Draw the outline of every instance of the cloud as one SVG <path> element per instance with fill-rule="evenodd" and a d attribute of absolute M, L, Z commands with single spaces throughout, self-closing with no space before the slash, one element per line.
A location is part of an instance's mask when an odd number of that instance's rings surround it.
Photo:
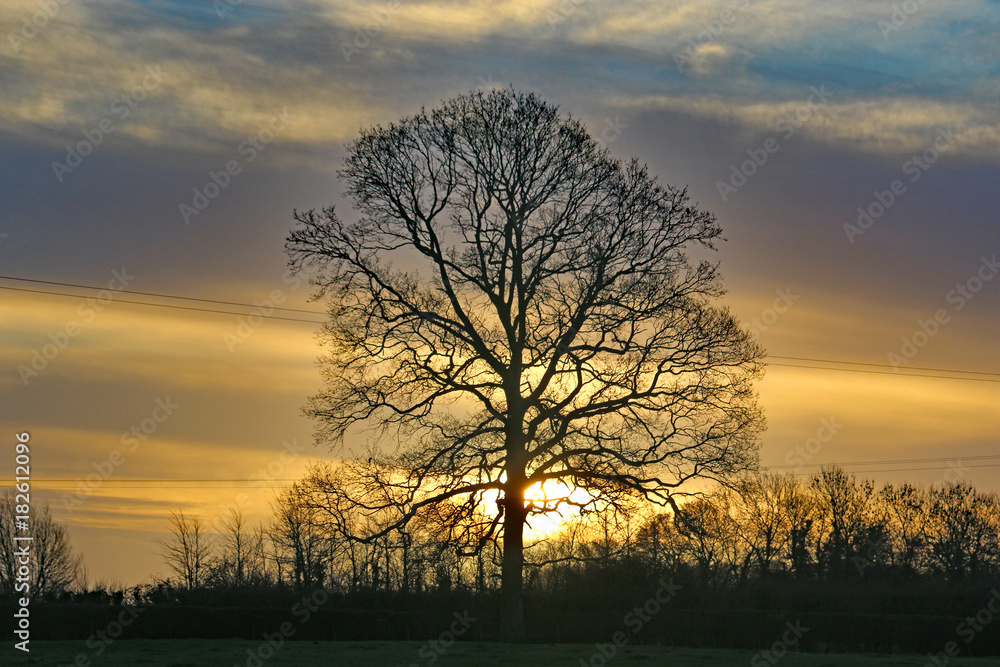
<path fill-rule="evenodd" d="M 335 24 L 353 26 L 377 35 L 383 31 L 392 33 L 458 42 L 475 40 L 489 34 L 508 33 L 534 29 L 565 17 L 572 12 L 573 5 L 588 1 L 558 0 L 489 0 L 485 2 L 469 3 L 462 0 L 416 2 L 330 2 L 320 5 Z"/>
<path fill-rule="evenodd" d="M 253 391 L 253 387 L 267 386 L 270 392 L 304 397 L 304 389 L 317 384 L 313 362 L 318 350 L 313 334 L 320 326 L 264 318 L 158 309 L 110 301 L 101 306 L 95 301 L 4 294 L 3 325 L 5 343 L 0 349 L 0 358 L 13 372 L 3 375 L 3 383 L 10 389 L 25 389 L 17 368 L 24 366 L 39 373 L 28 377 L 29 386 L 62 378 L 101 377 L 120 383 L 144 383 L 164 392 L 179 389 L 244 393 Z M 46 363 L 34 362 L 36 351 L 42 353 Z M 233 308 L 236 312 L 244 310 L 253 316 L 263 311 Z M 136 300 L 135 295 L 117 295 L 120 299 Z M 60 350 L 53 336 L 65 342 Z M 319 320 L 322 316 L 301 316 Z"/>
<path fill-rule="evenodd" d="M 127 139 L 146 148 L 160 145 L 192 151 L 231 150 L 233 141 L 260 130 L 283 108 L 304 121 L 291 123 L 281 136 L 282 141 L 311 145 L 340 140 L 365 122 L 371 110 L 364 91 L 318 58 L 315 62 L 285 56 L 284 62 L 276 62 L 268 56 L 307 39 L 326 41 L 315 25 L 295 34 L 286 29 L 301 18 L 294 15 L 278 25 L 220 25 L 211 31 L 211 40 L 201 31 L 159 24 L 146 11 L 130 3 L 115 2 L 51 21 L 15 54 L 0 50 L 0 64 L 5 72 L 5 111 L 0 130 L 34 135 L 40 142 L 59 144 L 95 129 L 105 117 L 114 124 L 113 140 Z M 5 9 L 0 21 L 0 32 L 16 33 L 18 11 Z M 162 80 L 148 86 L 151 69 L 162 73 Z M 133 17 L 135 23 L 115 23 L 111 17 L 116 15 Z M 334 47 L 326 45 L 327 57 Z"/>
<path fill-rule="evenodd" d="M 910 151 L 922 151 L 932 144 L 941 130 L 955 129 L 957 136 L 950 152 L 989 158 L 1000 153 L 1000 109 L 984 107 L 976 104 L 911 98 L 885 97 L 873 99 L 839 99 L 846 93 L 829 87 L 831 100 L 821 106 L 808 104 L 813 88 L 804 86 L 798 99 L 774 101 L 738 100 L 716 96 L 658 96 L 616 99 L 620 108 L 661 109 L 740 126 L 756 133 L 780 135 L 782 120 L 810 139 L 866 152 L 885 154 L 900 154 Z M 804 121 L 796 124 L 796 113 Z"/>
<path fill-rule="evenodd" d="M 877 23 L 892 15 L 893 3 L 834 3 L 782 0 L 687 2 L 668 6 L 648 1 L 622 3 L 498 1 L 472 4 L 448 1 L 409 3 L 285 3 L 267 11 L 240 6 L 223 19 L 181 4 L 148 6 L 116 0 L 99 6 L 68 4 L 14 54 L 0 49 L 5 109 L 0 131 L 29 135 L 60 147 L 109 117 L 117 125 L 108 143 L 230 153 L 243 137 L 261 130 L 280 108 L 296 115 L 279 139 L 304 151 L 346 141 L 362 126 L 391 120 L 414 110 L 411 92 L 421 89 L 428 103 L 476 85 L 468 66 L 529 67 L 545 77 L 570 67 L 587 74 L 597 98 L 615 97 L 621 106 L 658 105 L 700 117 L 729 119 L 753 129 L 765 129 L 800 101 L 808 86 L 829 83 L 838 98 L 806 133 L 816 140 L 867 152 L 884 153 L 915 149 L 940 125 L 961 124 L 967 131 L 955 152 L 976 156 L 996 155 L 1000 133 L 995 76 L 997 50 L 974 45 L 989 42 L 987 17 L 997 15 L 996 5 L 973 1 L 954 7 L 923 4 L 898 31 L 882 38 Z M 112 105 L 142 83 L 151 67 L 163 69 L 163 81 L 123 119 Z M 36 4 L 20 0 L 0 12 L 0 34 L 17 35 Z M 690 67 L 677 68 L 676 54 L 689 58 Z M 835 70 L 843 78 L 831 81 L 826 77 Z M 956 46 L 954 30 L 966 32 Z M 455 79 L 465 66 L 464 84 Z"/>

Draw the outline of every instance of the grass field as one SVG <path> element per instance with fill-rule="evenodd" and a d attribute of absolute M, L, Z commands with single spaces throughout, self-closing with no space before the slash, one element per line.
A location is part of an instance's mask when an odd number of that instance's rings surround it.
<path fill-rule="evenodd" d="M 502 646 L 480 643 L 458 643 L 439 656 L 422 642 L 287 642 L 270 656 L 266 648 L 259 654 L 267 660 L 259 661 L 250 656 L 262 646 L 259 642 L 237 640 L 122 640 L 111 644 L 98 656 L 81 641 L 31 642 L 31 653 L 27 656 L 7 641 L 0 651 L 0 665 L 72 665 L 76 667 L 115 665 L 170 667 L 292 666 L 337 665 L 367 667 L 419 667 L 432 664 L 436 667 L 486 667 L 498 665 L 524 667 L 580 667 L 580 660 L 595 667 L 605 664 L 599 658 L 591 662 L 596 653 L 594 645 L 536 645 Z M 755 654 L 749 651 L 675 648 L 637 645 L 623 647 L 606 665 L 668 665 L 672 667 L 710 667 L 732 665 L 750 665 Z M 930 662 L 927 656 L 789 653 L 776 663 L 784 667 L 922 667 Z M 948 667 L 983 667 L 1000 664 L 998 659 L 957 658 L 947 661 Z M 758 660 L 755 664 L 771 664 Z"/>

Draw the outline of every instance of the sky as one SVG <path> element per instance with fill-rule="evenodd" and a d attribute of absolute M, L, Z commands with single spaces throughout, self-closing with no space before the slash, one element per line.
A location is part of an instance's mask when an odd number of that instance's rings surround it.
<path fill-rule="evenodd" d="M 762 438 L 761 465 L 804 474 L 833 462 L 881 482 L 966 480 L 985 490 L 1000 491 L 1000 224 L 1000 2 L 767 0 L 408 2 L 105 0 L 5 0 L 0 9 L 0 429 L 9 444 L 0 465 L 5 481 L 13 477 L 15 432 L 30 432 L 35 504 L 48 502 L 85 557 L 90 580 L 132 584 L 168 574 L 156 550 L 172 509 L 210 520 L 235 503 L 252 521 L 267 518 L 276 488 L 301 475 L 308 462 L 335 457 L 315 444 L 301 406 L 319 387 L 316 333 L 323 308 L 304 281 L 287 273 L 283 246 L 294 211 L 332 205 L 352 215 L 336 176 L 347 143 L 364 127 L 385 124 L 469 90 L 508 86 L 537 93 L 583 123 L 617 156 L 639 158 L 664 182 L 687 188 L 693 200 L 717 215 L 727 240 L 716 253 L 728 292 L 723 301 L 756 335 L 771 357 L 758 392 L 770 426 Z M 125 293 L 122 289 L 252 305 L 223 305 Z"/>

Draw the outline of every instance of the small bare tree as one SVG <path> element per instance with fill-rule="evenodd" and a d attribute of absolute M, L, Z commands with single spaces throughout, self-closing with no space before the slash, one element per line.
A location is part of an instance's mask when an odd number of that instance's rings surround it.
<path fill-rule="evenodd" d="M 791 475 L 764 474 L 751 475 L 742 478 L 735 484 L 731 493 L 737 535 L 746 551 L 746 564 L 754 563 L 760 577 L 767 577 L 778 564 L 783 555 L 789 553 L 793 534 L 801 519 L 808 515 L 807 498 L 801 484 Z M 741 573 L 741 579 L 746 579 L 748 572 L 746 566 Z"/>
<path fill-rule="evenodd" d="M 282 571 L 287 567 L 292 583 L 297 587 L 323 586 L 328 581 L 331 549 L 331 535 L 324 525 L 310 496 L 310 491 L 304 483 L 296 482 L 278 495 L 274 505 L 274 520 L 269 530 Z"/>
<path fill-rule="evenodd" d="M 39 510 L 32 505 L 28 513 L 28 532 L 18 529 L 15 523 L 15 507 L 17 503 L 13 492 L 7 492 L 0 496 L 0 594 L 35 597 L 40 597 L 60 593 L 79 581 L 83 574 L 82 557 L 74 553 L 68 534 L 64 526 L 55 521 L 47 504 Z M 17 588 L 18 582 L 19 555 L 16 551 L 25 544 L 29 545 L 28 590 Z M 32 538 L 30 542 L 15 542 L 14 536 L 26 536 Z"/>
<path fill-rule="evenodd" d="M 964 482 L 932 488 L 929 493 L 929 526 L 930 554 L 933 566 L 944 572 L 950 580 L 956 581 L 969 577 L 982 576 L 1000 561 L 1000 498 L 994 493 L 978 492 L 970 483 Z"/>
<path fill-rule="evenodd" d="M 889 534 L 892 541 L 892 561 L 907 575 L 915 575 L 926 559 L 924 555 L 929 539 L 928 532 L 930 525 L 930 502 L 927 490 L 909 483 L 894 485 L 887 483 L 879 493 L 879 499 L 884 507 L 889 523 Z"/>
<path fill-rule="evenodd" d="M 183 511 L 171 511 L 170 526 L 171 537 L 165 540 L 157 540 L 157 544 L 161 547 L 161 553 L 166 563 L 189 590 L 201 586 L 207 573 L 211 554 L 211 543 L 209 537 L 204 533 L 200 519 L 186 517 Z"/>
<path fill-rule="evenodd" d="M 811 478 L 810 489 L 815 500 L 815 512 L 819 521 L 817 560 L 826 566 L 827 575 L 832 578 L 843 576 L 856 569 L 861 572 L 874 565 L 884 566 L 891 548 L 891 542 L 885 538 L 888 520 L 871 480 L 859 480 L 839 467 L 825 467 Z"/>
<path fill-rule="evenodd" d="M 252 584 L 258 584 L 266 580 L 265 531 L 261 525 L 254 529 L 247 525 L 246 519 L 238 508 L 230 507 L 226 515 L 218 519 L 218 554 L 211 566 L 213 583 L 217 583 L 227 586 L 240 587 Z"/>

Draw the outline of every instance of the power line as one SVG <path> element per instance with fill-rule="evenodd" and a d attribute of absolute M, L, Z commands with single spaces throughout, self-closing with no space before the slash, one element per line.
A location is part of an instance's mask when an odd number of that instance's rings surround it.
<path fill-rule="evenodd" d="M 124 490 L 169 489 L 228 489 L 233 488 L 248 489 L 247 485 L 255 489 L 277 489 L 286 488 L 287 484 L 275 484 L 301 481 L 301 478 L 280 478 L 268 479 L 264 485 L 257 480 L 241 479 L 189 479 L 172 478 L 158 479 L 154 478 L 110 479 L 97 484 L 89 484 L 85 479 L 52 478 L 48 479 L 32 479 L 30 483 L 34 488 L 65 489 L 83 488 L 91 495 L 103 488 Z M 198 486 L 178 486 L 183 484 L 198 484 Z M 14 485 L 4 485 L 0 488 L 12 488 Z M 213 486 L 202 486 L 205 484 L 213 484 Z"/>
<path fill-rule="evenodd" d="M 206 488 L 211 489 L 246 488 L 246 484 L 252 484 L 253 488 L 285 488 L 275 483 L 289 483 L 301 481 L 301 478 L 274 478 L 266 480 L 267 484 L 262 484 L 258 481 L 245 478 L 122 478 L 107 480 L 86 489 L 95 492 L 101 488 L 116 489 L 175 489 Z M 964 461 L 986 461 L 1000 458 L 1000 454 L 986 455 L 939 457 L 928 457 L 821 463 L 796 465 L 783 465 L 763 466 L 767 470 L 792 469 L 806 467 L 833 467 L 945 462 L 949 464 L 955 463 L 962 468 L 981 468 L 1000 467 L 1000 463 L 991 463 L 968 465 Z M 86 486 L 86 481 L 81 479 L 60 478 L 32 479 L 32 486 L 47 488 L 73 488 L 65 485 Z M 940 470 L 948 466 L 931 466 L 868 470 L 847 471 L 858 474 L 881 472 L 918 471 Z M 178 484 L 217 484 L 211 487 L 197 486 L 172 486 Z M 133 484 L 154 485 L 152 486 L 126 486 Z M 815 474 L 810 472 L 797 473 L 802 475 Z"/>
<path fill-rule="evenodd" d="M 909 367 L 900 370 L 888 364 L 773 355 L 769 358 L 821 363 L 846 364 L 878 368 L 893 368 L 893 372 L 855 368 L 844 368 L 825 366 L 811 366 L 796 364 L 768 363 L 768 366 L 888 375 L 927 378 L 1000 383 L 1000 373 L 923 367 Z M 233 306 L 255 309 L 262 306 L 250 303 L 191 297 L 173 294 L 122 289 L 113 291 L 139 295 Z M 244 316 L 249 314 L 224 310 L 130 300 L 114 299 L 119 303 L 230 315 Z M 106 291 L 106 288 L 73 283 L 23 278 L 14 276 L 0 275 L 1 279 L 60 286 L 99 291 Z M 45 290 L 0 286 L 0 289 L 73 298 L 89 298 L 78 294 Z M 268 315 L 272 319 L 313 324 L 323 324 L 323 322 L 309 319 Z M 271 306 L 275 310 L 312 314 L 322 316 L 326 314 L 321 311 Z M 956 373 L 990 376 L 982 378 L 960 377 L 945 375 L 939 373 Z M 938 374 L 909 372 L 913 370 L 933 371 Z"/>
<path fill-rule="evenodd" d="M 154 482 L 158 483 L 173 482 L 189 482 L 194 483 L 215 482 L 238 483 L 256 483 L 257 480 L 252 480 L 244 478 L 232 479 L 199 479 L 177 478 L 151 478 L 147 479 L 133 478 L 125 479 L 114 479 L 106 481 L 113 483 L 137 483 Z M 61 479 L 52 478 L 50 479 L 31 479 L 32 484 L 41 482 L 45 483 L 52 482 L 71 482 L 75 483 L 85 481 L 79 479 L 59 478 Z M 265 481 L 270 482 L 291 482 L 298 481 L 298 478 L 273 478 Z"/>
<path fill-rule="evenodd" d="M 784 469 L 806 467 L 841 466 L 870 465 L 882 465 L 904 463 L 925 463 L 942 462 L 988 460 L 1000 458 L 1000 455 L 983 455 L 979 456 L 959 456 L 932 458 L 918 458 L 886 460 L 870 461 L 836 462 L 795 465 L 782 465 L 764 466 L 770 469 Z"/>
<path fill-rule="evenodd" d="M 769 366 L 821 370 L 874 374 L 889 375 L 899 377 L 909 377 L 932 378 L 953 380 L 976 381 L 981 382 L 1000 383 L 1000 379 L 960 377 L 943 375 L 900 372 L 881 371 L 862 369 L 840 368 L 820 366 L 812 366 L 788 364 L 776 363 L 770 363 Z"/>
<path fill-rule="evenodd" d="M 184 296 L 152 292 L 148 292 L 125 289 L 115 289 L 103 288 L 95 286 L 72 283 L 23 278 L 4 275 L 0 275 L 0 279 L 77 288 L 104 291 L 109 291 L 140 295 L 217 304 L 248 307 L 260 307 L 255 305 L 246 303 Z M 314 314 L 322 316 L 326 314 L 321 311 L 273 306 L 274 310 Z"/>
<path fill-rule="evenodd" d="M 889 364 L 885 364 L 836 360 L 768 355 L 768 358 L 821 363 L 834 363 L 896 369 L 899 367 Z M 961 370 L 957 369 L 947 369 L 923 367 L 917 367 L 907 366 L 903 370 L 920 370 L 936 372 L 974 374 L 1000 377 L 1000 373 L 990 372 Z"/>
<path fill-rule="evenodd" d="M 202 489 L 245 489 L 247 480 L 152 480 L 112 480 L 92 488 L 86 488 L 92 496 L 102 489 L 113 490 L 142 490 L 157 489 L 161 490 Z M 846 471 L 855 474 L 864 475 L 875 473 L 925 471 L 935 471 L 943 469 L 948 466 L 929 466 L 927 467 L 910 467 L 852 471 Z M 74 486 L 63 486 L 62 483 L 72 482 L 79 486 L 80 482 L 76 480 L 33 480 L 32 485 L 39 488 L 58 489 L 70 489 Z M 186 483 L 229 482 L 233 481 L 244 482 L 240 484 L 222 484 L 214 486 L 177 486 L 169 483 Z M 961 465 L 961 469 L 993 468 L 1000 467 L 1000 463 L 989 463 L 985 464 Z M 263 489 L 280 489 L 287 488 L 283 485 L 266 484 L 266 485 L 254 484 L 252 488 Z M 120 486 L 120 482 L 141 482 L 156 482 L 156 484 L 141 486 Z M 796 476 L 804 476 L 816 474 L 815 472 L 794 472 L 789 474 Z M 301 480 L 287 479 L 289 480 L 268 480 L 273 482 L 282 481 L 292 482 Z M 831 463 L 826 465 L 833 467 L 846 464 Z M 9 484 L 0 486 L 0 488 L 14 488 Z M 962 459 L 972 459 L 976 457 L 955 457 Z M 60 484 L 52 484 L 48 482 L 60 482 Z"/>
<path fill-rule="evenodd" d="M 115 303 L 121 303 L 146 306 L 169 308 L 191 311 L 243 316 L 250 315 L 249 313 L 226 311 L 216 309 L 200 308 L 171 304 L 163 304 L 130 300 L 119 299 L 115 299 Z M 36 290 L 25 288 L 19 288 L 4 286 L 0 286 L 0 289 L 15 291 L 67 297 L 78 298 L 88 298 L 77 294 L 66 293 L 42 290 Z M 322 322 L 297 318 L 270 315 L 266 317 L 271 319 L 316 324 L 324 324 Z M 248 305 L 248 307 L 255 308 L 259 308 L 259 306 Z"/>
<path fill-rule="evenodd" d="M 769 470 L 809 467 L 835 467 L 869 465 L 884 465 L 914 463 L 956 462 L 994 460 L 1000 458 L 1000 454 L 986 455 L 939 457 L 930 457 L 861 461 L 835 462 L 795 465 L 781 465 L 763 466 Z M 160 484 L 175 483 L 206 483 L 251 484 L 258 487 L 263 486 L 256 481 L 245 478 L 121 478 L 108 480 L 94 487 L 96 488 L 109 484 L 154 483 Z M 31 484 L 68 483 L 86 483 L 81 479 L 59 478 L 34 479 Z M 265 481 L 270 482 L 298 482 L 302 478 L 273 478 Z M 998 464 L 983 466 L 968 466 L 963 463 L 961 467 L 991 467 Z M 925 470 L 940 469 L 945 466 L 938 467 L 916 468 Z M 860 470 L 851 472 L 865 473 L 874 471 Z"/>
<path fill-rule="evenodd" d="M 944 469 L 945 466 L 925 467 L 916 468 L 912 467 L 904 468 L 881 469 L 858 471 L 846 471 L 852 473 L 863 474 L 893 472 L 931 471 Z M 1000 467 L 1000 463 L 992 464 L 968 465 L 960 466 L 964 469 L 979 468 L 987 468 Z M 809 475 L 816 474 L 814 472 L 802 472 L 798 473 L 789 473 L 796 476 Z"/>
<path fill-rule="evenodd" d="M 211 489 L 245 489 L 248 487 L 238 485 L 198 486 L 152 485 L 146 486 L 116 486 L 112 484 L 103 484 L 92 489 L 87 488 L 87 496 L 94 495 L 98 493 L 101 489 L 116 490 L 128 490 L 143 491 L 151 489 L 167 490 L 200 489 L 210 490 Z M 71 490 L 79 487 L 68 485 L 54 485 L 32 484 L 38 488 L 54 490 Z M 282 489 L 287 487 L 283 485 L 256 485 L 250 488 L 257 489 Z M 6 485 L 0 485 L 0 488 L 15 488 L 11 483 Z"/>

